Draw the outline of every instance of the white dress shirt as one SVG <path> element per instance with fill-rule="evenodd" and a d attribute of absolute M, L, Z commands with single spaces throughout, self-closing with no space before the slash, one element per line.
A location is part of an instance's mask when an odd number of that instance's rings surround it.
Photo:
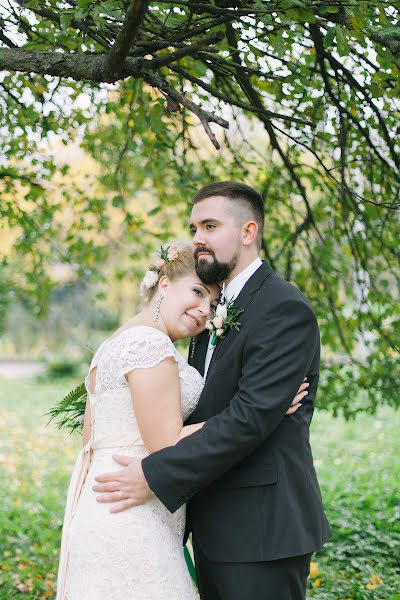
<path fill-rule="evenodd" d="M 223 283 L 222 289 L 221 302 L 224 300 L 228 302 L 237 298 L 244 286 L 250 278 L 262 264 L 262 260 L 258 257 L 242 271 L 226 286 Z M 205 359 L 204 378 L 206 378 L 212 355 L 214 348 L 208 347 Z"/>

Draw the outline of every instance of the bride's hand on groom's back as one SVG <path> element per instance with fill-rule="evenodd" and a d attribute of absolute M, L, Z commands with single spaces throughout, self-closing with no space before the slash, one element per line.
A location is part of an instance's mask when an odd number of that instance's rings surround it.
<path fill-rule="evenodd" d="M 308 393 L 307 388 L 309 387 L 309 383 L 307 382 L 305 377 L 302 383 L 297 392 L 289 408 L 286 413 L 286 415 L 290 415 L 294 413 L 302 406 L 301 401 Z"/>

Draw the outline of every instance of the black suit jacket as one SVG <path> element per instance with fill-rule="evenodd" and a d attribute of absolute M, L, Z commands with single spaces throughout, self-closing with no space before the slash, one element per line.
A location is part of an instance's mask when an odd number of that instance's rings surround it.
<path fill-rule="evenodd" d="M 240 316 L 240 331 L 231 330 L 218 342 L 213 354 L 204 388 L 197 407 L 187 423 L 207 421 L 202 429 L 173 446 L 152 454 L 142 461 L 145 476 L 152 490 L 172 513 L 187 501 L 188 521 L 200 547 L 209 560 L 228 562 L 265 561 L 310 553 L 320 548 L 330 535 L 329 526 L 325 516 L 309 443 L 309 429 L 319 377 L 320 345 L 318 325 L 308 302 L 296 288 L 276 275 L 265 261 L 244 286 L 234 305 L 244 311 Z M 203 372 L 208 336 L 207 330 L 196 338 L 191 352 L 193 365 Z M 302 408 L 290 417 L 285 414 L 305 375 L 310 382 L 309 393 L 304 400 Z"/>

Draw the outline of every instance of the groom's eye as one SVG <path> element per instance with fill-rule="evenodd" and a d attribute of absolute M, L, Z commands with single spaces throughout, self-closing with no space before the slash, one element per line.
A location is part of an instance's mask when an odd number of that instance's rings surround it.
<path fill-rule="evenodd" d="M 215 224 L 212 224 L 210 223 L 206 225 L 206 229 L 208 230 L 214 228 L 215 228 Z"/>
<path fill-rule="evenodd" d="M 196 229 L 192 228 L 190 229 L 190 233 L 193 237 L 196 233 Z"/>

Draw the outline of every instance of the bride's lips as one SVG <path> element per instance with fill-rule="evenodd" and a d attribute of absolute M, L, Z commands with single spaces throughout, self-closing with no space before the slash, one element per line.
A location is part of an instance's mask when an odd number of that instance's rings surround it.
<path fill-rule="evenodd" d="M 193 322 L 193 324 L 197 325 L 195 326 L 198 327 L 200 326 L 200 323 L 198 319 L 197 319 L 193 316 L 186 312 L 185 311 L 185 315 L 189 317 Z"/>

